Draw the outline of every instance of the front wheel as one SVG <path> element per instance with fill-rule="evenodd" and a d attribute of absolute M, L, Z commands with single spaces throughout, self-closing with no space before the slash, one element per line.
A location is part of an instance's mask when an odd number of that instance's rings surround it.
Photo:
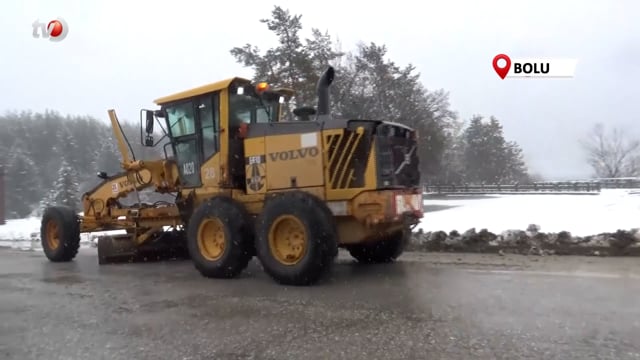
<path fill-rule="evenodd" d="M 41 239 L 43 250 L 48 259 L 53 262 L 68 262 L 75 258 L 78 252 L 80 244 L 80 223 L 77 215 L 71 208 L 64 206 L 53 206 L 45 209 L 41 223 Z"/>
<path fill-rule="evenodd" d="M 237 276 L 247 267 L 252 255 L 252 228 L 247 214 L 242 205 L 230 198 L 221 196 L 211 199 L 199 206 L 194 212 L 189 222 L 187 232 L 187 245 L 190 256 L 196 268 L 203 276 L 213 278 L 232 278 Z"/>
<path fill-rule="evenodd" d="M 310 194 L 298 191 L 279 194 L 267 201 L 257 221 L 256 247 L 258 256 L 266 272 L 277 282 L 286 285 L 311 285 L 319 281 L 330 269 L 336 254 L 337 233 L 335 224 L 325 204 Z"/>

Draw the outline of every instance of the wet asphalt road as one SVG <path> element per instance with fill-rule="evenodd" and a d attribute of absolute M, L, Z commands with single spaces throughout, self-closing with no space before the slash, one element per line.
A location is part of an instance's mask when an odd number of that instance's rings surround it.
<path fill-rule="evenodd" d="M 624 260 L 628 267 L 612 266 L 614 259 L 547 258 L 542 263 L 488 256 L 407 254 L 396 264 L 367 267 L 355 264 L 345 257 L 338 261 L 331 280 L 316 287 L 294 288 L 275 285 L 254 261 L 240 279 L 212 280 L 201 277 L 188 261 L 98 266 L 94 251 L 86 248 L 73 263 L 53 264 L 37 253 L 0 250 L 0 359 L 364 359 L 640 359 L 640 260 Z M 563 265 L 572 262 L 575 266 L 569 270 Z M 565 273 L 573 268 L 581 273 Z"/>

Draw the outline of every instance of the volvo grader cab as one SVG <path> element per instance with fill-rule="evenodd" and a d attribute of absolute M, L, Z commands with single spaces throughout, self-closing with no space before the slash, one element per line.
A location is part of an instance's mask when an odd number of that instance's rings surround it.
<path fill-rule="evenodd" d="M 113 109 L 108 111 L 122 158 L 122 173 L 100 175 L 102 182 L 82 196 L 83 213 L 78 214 L 63 206 L 48 207 L 42 218 L 41 237 L 44 251 L 51 262 L 71 261 L 78 252 L 80 234 L 116 230 L 121 233 L 98 238 L 99 264 L 148 258 L 157 253 L 180 254 L 188 257 L 203 276 L 214 278 L 233 278 L 240 274 L 255 255 L 269 276 L 281 284 L 308 285 L 316 283 L 329 271 L 340 248 L 346 249 L 358 262 L 381 263 L 393 261 L 402 253 L 413 228 L 423 216 L 422 193 L 419 180 L 416 131 L 403 125 L 381 120 L 336 118 L 330 112 L 329 87 L 334 79 L 334 68 L 328 67 L 317 83 L 317 107 L 296 108 L 297 120 L 285 120 L 288 102 L 294 92 L 287 89 L 273 89 L 267 84 L 236 77 L 157 99 L 157 109 L 141 111 L 140 141 L 146 146 L 157 146 L 162 142 L 153 138 L 155 124 L 159 125 L 168 140 L 164 145 L 164 159 L 136 159 Z M 139 194 L 146 190 L 171 195 L 174 200 L 143 203 Z M 123 198 L 138 199 L 132 204 L 123 204 Z"/>

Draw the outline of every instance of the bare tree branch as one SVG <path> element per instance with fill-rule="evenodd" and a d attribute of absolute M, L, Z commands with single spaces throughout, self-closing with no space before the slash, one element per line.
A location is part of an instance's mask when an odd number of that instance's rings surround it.
<path fill-rule="evenodd" d="M 614 128 L 608 134 L 603 124 L 597 123 L 593 128 L 586 139 L 582 140 L 581 143 L 587 154 L 587 161 L 593 169 L 597 177 L 614 178 L 636 176 L 640 171 L 640 140 L 627 138 L 626 132 L 619 128 Z"/>

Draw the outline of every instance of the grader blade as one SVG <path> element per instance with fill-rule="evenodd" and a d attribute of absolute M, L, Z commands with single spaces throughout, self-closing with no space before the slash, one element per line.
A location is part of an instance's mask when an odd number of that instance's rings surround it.
<path fill-rule="evenodd" d="M 137 245 L 132 235 L 128 234 L 103 236 L 98 239 L 98 252 L 99 264 L 130 263 L 147 262 L 169 260 L 189 259 L 189 255 L 185 243 L 180 235 L 171 233 L 163 233 L 153 240 L 141 245 Z"/>
<path fill-rule="evenodd" d="M 122 235 L 114 235 L 100 236 L 98 239 L 98 244 L 97 248 L 98 252 L 99 264 L 119 263 L 126 262 L 133 262 L 137 254 L 137 247 L 134 242 L 133 236 L 127 234 Z"/>

